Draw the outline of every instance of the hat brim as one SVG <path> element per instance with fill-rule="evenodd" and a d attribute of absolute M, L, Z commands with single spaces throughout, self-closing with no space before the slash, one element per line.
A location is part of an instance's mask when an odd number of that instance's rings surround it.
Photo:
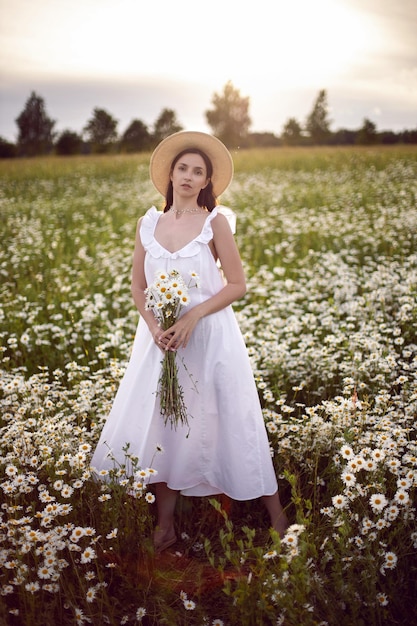
<path fill-rule="evenodd" d="M 165 197 L 168 187 L 170 171 L 172 163 L 176 156 L 184 150 L 195 148 L 202 150 L 209 158 L 213 166 L 213 174 L 211 178 L 214 194 L 217 198 L 228 188 L 233 176 L 233 161 L 230 153 L 226 147 L 220 140 L 213 136 L 206 133 L 194 131 L 180 131 L 169 136 L 162 141 L 155 149 L 150 160 L 150 177 L 156 189 Z"/>

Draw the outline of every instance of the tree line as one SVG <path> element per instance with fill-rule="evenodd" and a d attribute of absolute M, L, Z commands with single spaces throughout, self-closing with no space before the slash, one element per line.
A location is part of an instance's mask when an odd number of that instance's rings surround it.
<path fill-rule="evenodd" d="M 173 133 L 183 129 L 174 110 L 164 107 L 151 128 L 140 119 L 134 118 L 127 128 L 119 135 L 117 130 L 118 122 L 111 113 L 100 107 L 95 107 L 90 118 L 80 133 L 67 129 L 58 134 L 54 129 L 56 122 L 48 116 L 44 98 L 33 91 L 26 102 L 24 108 L 15 121 L 19 130 L 16 144 L 0 137 L 0 158 L 25 157 L 49 154 L 67 155 L 97 153 L 132 153 L 152 150 L 161 140 Z M 212 132 L 230 148 L 313 145 L 360 145 L 410 143 L 417 143 L 417 128 L 396 133 L 392 131 L 378 131 L 374 122 L 365 117 L 359 129 L 339 129 L 332 132 L 326 90 L 320 90 L 304 123 L 292 116 L 285 122 L 280 136 L 270 132 L 258 133 L 249 131 L 252 123 L 249 113 L 250 99 L 242 96 L 229 80 L 221 93 L 214 93 L 211 103 L 212 108 L 205 111 L 206 120 Z"/>

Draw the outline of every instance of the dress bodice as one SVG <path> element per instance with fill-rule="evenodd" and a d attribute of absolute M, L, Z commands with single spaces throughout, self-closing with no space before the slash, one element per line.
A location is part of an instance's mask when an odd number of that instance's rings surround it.
<path fill-rule="evenodd" d="M 192 257 L 199 253 L 201 244 L 207 244 L 213 239 L 213 233 L 211 225 L 212 220 L 217 216 L 217 207 L 210 213 L 208 214 L 204 223 L 202 229 L 198 235 L 178 250 L 174 252 L 168 250 L 155 239 L 155 230 L 159 219 L 163 213 L 152 206 L 145 215 L 142 221 L 140 234 L 142 243 L 146 251 L 155 258 L 162 258 L 176 259 L 179 257 Z"/>
<path fill-rule="evenodd" d="M 200 233 L 180 249 L 174 252 L 169 251 L 155 239 L 155 230 L 159 219 L 163 213 L 152 206 L 144 216 L 141 223 L 140 234 L 142 244 L 145 250 L 145 274 L 148 285 L 153 282 L 156 272 L 162 270 L 170 272 L 173 268 L 181 273 L 186 282 L 190 272 L 194 272 L 199 276 L 201 286 L 197 289 L 191 289 L 189 293 L 191 307 L 215 294 L 224 286 L 224 279 L 208 244 L 213 238 L 212 222 L 219 212 L 217 206 L 207 216 Z"/>

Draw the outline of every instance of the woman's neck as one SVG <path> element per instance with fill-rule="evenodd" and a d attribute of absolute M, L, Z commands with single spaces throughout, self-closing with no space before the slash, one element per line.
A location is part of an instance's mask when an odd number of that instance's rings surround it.
<path fill-rule="evenodd" d="M 195 213 L 202 212 L 205 210 L 197 204 L 197 197 L 182 197 L 177 195 L 179 194 L 174 194 L 173 202 L 169 210 L 171 210 L 175 213 L 179 214 L 184 213 Z"/>

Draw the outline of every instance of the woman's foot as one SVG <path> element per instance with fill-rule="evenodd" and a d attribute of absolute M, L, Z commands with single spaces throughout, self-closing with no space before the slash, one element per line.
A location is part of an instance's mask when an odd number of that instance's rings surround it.
<path fill-rule="evenodd" d="M 174 524 L 174 515 L 178 492 L 169 488 L 166 483 L 158 483 L 155 485 L 156 495 L 156 499 L 158 514 L 157 521 L 157 525 L 154 531 L 153 538 L 154 547 L 157 554 L 165 550 L 177 541 Z"/>
<path fill-rule="evenodd" d="M 158 554 L 165 550 L 176 542 L 177 538 L 175 532 L 173 528 L 166 529 L 158 527 L 154 530 L 153 537 L 153 542 L 155 553 Z"/>

